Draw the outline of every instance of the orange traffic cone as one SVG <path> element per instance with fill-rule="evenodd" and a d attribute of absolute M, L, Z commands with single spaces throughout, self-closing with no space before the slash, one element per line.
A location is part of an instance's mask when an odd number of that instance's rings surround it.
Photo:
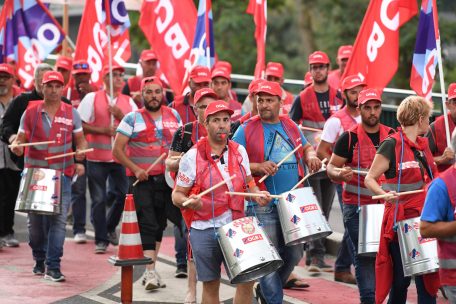
<path fill-rule="evenodd" d="M 145 257 L 143 253 L 141 240 L 133 196 L 132 194 L 127 194 L 126 196 L 124 209 L 122 217 L 122 222 L 118 250 L 118 255 L 110 257 L 109 261 L 117 266 L 138 265 L 148 264 L 152 263 L 151 258 Z"/>

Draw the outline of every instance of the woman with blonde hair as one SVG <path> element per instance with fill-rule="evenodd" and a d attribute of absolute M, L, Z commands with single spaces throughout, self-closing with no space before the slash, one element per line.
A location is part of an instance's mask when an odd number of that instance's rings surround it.
<path fill-rule="evenodd" d="M 399 221 L 420 216 L 425 198 L 424 192 L 418 194 L 398 196 L 397 192 L 402 192 L 423 189 L 438 173 L 429 147 L 427 138 L 421 137 L 429 129 L 429 120 L 432 109 L 432 103 L 424 98 L 416 96 L 409 96 L 402 101 L 398 108 L 397 119 L 401 126 L 396 133 L 392 135 L 381 143 L 365 181 L 366 186 L 377 195 L 392 194 L 385 199 L 385 211 L 383 219 L 379 249 L 376 260 L 376 303 L 382 303 L 389 292 L 389 298 L 388 303 L 406 303 L 408 287 L 412 278 L 404 276 L 398 240 L 396 232 L 396 225 Z M 418 303 L 436 303 L 436 296 L 439 286 L 438 273 L 415 276 L 415 280 L 418 296 Z M 384 176 L 384 181 L 380 187 L 378 180 Z"/>

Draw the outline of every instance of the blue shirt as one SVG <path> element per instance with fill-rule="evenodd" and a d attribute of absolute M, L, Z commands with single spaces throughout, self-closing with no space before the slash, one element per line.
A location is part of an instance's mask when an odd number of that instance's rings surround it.
<path fill-rule="evenodd" d="M 421 220 L 433 223 L 435 222 L 442 221 L 448 222 L 454 220 L 454 209 L 451 204 L 446 185 L 441 178 L 436 178 L 431 184 L 427 193 L 423 209 L 421 216 Z"/>
<path fill-rule="evenodd" d="M 265 161 L 269 160 L 275 163 L 279 162 L 294 149 L 281 123 L 272 124 L 262 123 L 264 132 L 264 153 Z M 280 194 L 290 190 L 299 180 L 298 171 L 298 164 L 295 156 L 293 153 L 279 168 L 278 172 L 273 176 L 269 176 L 264 182 L 268 191 L 272 194 Z M 244 125 L 241 125 L 233 136 L 233 140 L 246 148 L 246 142 Z M 303 147 L 308 142 L 300 130 L 300 133 Z M 304 164 L 301 160 L 299 165 L 303 166 Z"/>

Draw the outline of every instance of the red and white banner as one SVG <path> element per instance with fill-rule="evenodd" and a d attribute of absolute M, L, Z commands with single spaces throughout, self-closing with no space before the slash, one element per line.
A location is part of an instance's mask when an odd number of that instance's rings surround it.
<path fill-rule="evenodd" d="M 187 79 L 186 74 L 191 65 L 190 58 L 191 47 L 194 39 L 197 17 L 197 12 L 193 0 L 169 0 L 153 1 L 147 0 L 142 3 L 139 25 L 155 52 L 160 63 L 160 68 L 163 72 L 168 80 L 171 88 L 176 95 L 181 95 L 187 84 L 183 79 Z"/>
<path fill-rule="evenodd" d="M 368 87 L 375 88 L 383 90 L 393 77 L 398 67 L 399 43 L 399 28 L 417 14 L 418 8 L 416 0 L 371 0 L 355 42 L 352 55 L 349 60 L 343 76 L 357 74 L 364 78 Z"/>
<path fill-rule="evenodd" d="M 130 24 L 127 12 L 123 0 L 117 1 L 110 0 L 108 7 L 110 11 L 110 15 L 106 18 L 105 8 L 102 0 L 86 0 L 83 14 L 80 25 L 79 32 L 76 44 L 75 56 L 74 60 L 87 60 L 92 70 L 92 74 L 91 79 L 93 83 L 99 86 L 102 84 L 102 67 L 109 64 L 109 57 L 107 24 L 108 18 L 111 25 L 111 45 L 112 63 L 123 66 L 131 56 L 130 41 L 128 28 Z"/>
<path fill-rule="evenodd" d="M 257 47 L 257 60 L 254 74 L 255 78 L 262 78 L 265 68 L 265 50 L 267 27 L 267 0 L 250 0 L 248 7 L 246 12 L 253 15 L 256 28 L 255 29 L 255 36 Z"/>

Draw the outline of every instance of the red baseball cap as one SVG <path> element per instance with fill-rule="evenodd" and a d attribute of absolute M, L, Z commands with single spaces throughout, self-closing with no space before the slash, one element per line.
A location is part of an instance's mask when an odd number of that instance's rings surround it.
<path fill-rule="evenodd" d="M 152 50 L 144 50 L 141 52 L 140 59 L 142 61 L 156 60 L 158 59 L 155 52 Z"/>
<path fill-rule="evenodd" d="M 229 81 L 231 80 L 231 76 L 227 69 L 221 68 L 217 68 L 212 71 L 212 73 L 211 78 L 213 79 L 217 77 L 222 77 L 228 79 Z"/>
<path fill-rule="evenodd" d="M 338 52 L 338 56 L 337 54 L 338 59 L 345 59 L 350 58 L 350 57 L 352 54 L 352 49 L 353 49 L 352 45 L 343 45 L 339 47 Z"/>
<path fill-rule="evenodd" d="M 73 63 L 72 68 L 72 73 L 73 75 L 78 74 L 86 73 L 90 74 L 92 71 L 87 61 L 82 60 L 78 60 L 74 62 Z"/>
<path fill-rule="evenodd" d="M 257 90 L 260 84 L 266 80 L 259 78 L 258 78 L 256 79 L 255 79 L 250 83 L 248 88 L 249 94 L 256 93 L 257 93 Z"/>
<path fill-rule="evenodd" d="M 64 82 L 64 79 L 61 73 L 56 71 L 48 71 L 43 74 L 42 83 L 43 84 L 45 84 L 54 81 L 60 82 L 63 86 Z"/>
<path fill-rule="evenodd" d="M 311 64 L 329 64 L 330 62 L 329 58 L 325 52 L 320 51 L 316 51 L 311 54 L 310 53 L 308 60 L 310 65 Z"/>
<path fill-rule="evenodd" d="M 204 66 L 195 66 L 191 71 L 189 77 L 191 79 L 196 83 L 209 82 L 211 81 L 211 74 L 209 68 L 208 68 Z"/>
<path fill-rule="evenodd" d="M 119 70 L 123 73 L 125 72 L 125 70 L 122 66 L 115 64 L 113 64 L 112 67 L 112 71 Z M 104 76 L 109 73 L 110 69 L 109 71 L 109 65 L 107 65 L 103 67 L 102 74 Z"/>
<path fill-rule="evenodd" d="M 230 116 L 235 112 L 229 108 L 227 103 L 225 101 L 221 100 L 217 100 L 209 104 L 206 109 L 204 114 L 204 118 L 207 119 L 208 117 L 209 116 L 215 114 L 219 112 L 226 111 L 228 112 Z"/>
<path fill-rule="evenodd" d="M 163 85 L 161 81 L 158 77 L 154 76 L 150 76 L 152 77 L 147 77 L 142 79 L 141 83 L 141 87 L 140 88 L 142 92 L 144 87 L 144 86 L 151 83 L 159 85 L 162 89 L 163 87 Z"/>
<path fill-rule="evenodd" d="M 448 100 L 456 98 L 456 83 L 451 83 L 448 89 Z"/>
<path fill-rule="evenodd" d="M 71 71 L 72 69 L 72 62 L 73 62 L 72 58 L 64 56 L 59 56 L 57 60 L 56 61 L 55 67 L 56 69 L 59 68 L 66 69 L 64 70 Z"/>
<path fill-rule="evenodd" d="M 232 66 L 230 62 L 226 61 L 219 61 L 215 63 L 213 67 L 213 70 L 218 69 L 223 69 L 227 70 L 230 75 L 232 71 Z"/>
<path fill-rule="evenodd" d="M 305 76 L 304 77 L 304 85 L 308 85 L 312 83 L 313 83 L 313 80 L 312 76 L 310 72 L 306 72 Z"/>
<path fill-rule="evenodd" d="M 6 63 L 2 63 L 1 65 L 0 63 L 0 73 L 6 73 L 12 76 L 15 76 L 13 65 L 12 67 L 11 65 Z"/>
<path fill-rule="evenodd" d="M 372 100 L 376 100 L 382 102 L 381 95 L 380 93 L 377 89 L 369 88 L 361 91 L 358 96 L 358 106 L 359 106 L 366 103 L 367 101 Z"/>
<path fill-rule="evenodd" d="M 214 99 L 218 99 L 218 97 L 214 90 L 210 88 L 203 88 L 196 91 L 194 97 L 194 104 L 198 103 L 202 98 L 207 97 L 213 97 Z"/>
<path fill-rule="evenodd" d="M 271 76 L 281 78 L 284 76 L 284 69 L 282 64 L 277 62 L 269 62 L 266 67 L 265 75 L 267 76 Z"/>
<path fill-rule="evenodd" d="M 257 94 L 262 93 L 266 93 L 274 96 L 278 96 L 281 100 L 282 96 L 282 89 L 279 83 L 276 82 L 268 81 L 265 80 L 259 84 L 257 89 L 256 92 Z"/>
<path fill-rule="evenodd" d="M 365 81 L 361 79 L 358 75 L 352 75 L 348 76 L 343 79 L 341 87 L 342 91 L 348 90 L 358 86 L 366 86 L 366 85 Z"/>

